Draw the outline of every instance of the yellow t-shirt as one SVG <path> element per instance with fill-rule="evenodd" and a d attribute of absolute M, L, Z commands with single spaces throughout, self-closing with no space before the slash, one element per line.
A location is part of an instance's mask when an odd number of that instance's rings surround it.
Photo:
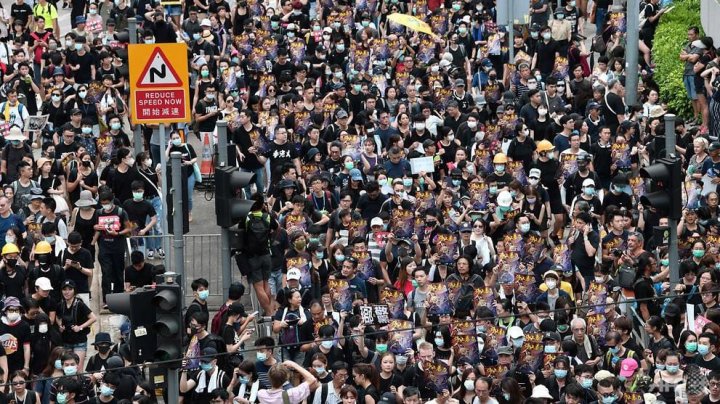
<path fill-rule="evenodd" d="M 575 298 L 571 284 L 569 282 L 561 281 L 560 285 L 560 289 L 567 293 L 570 297 L 573 302 L 575 300 Z M 548 288 L 547 287 L 545 283 L 544 282 L 540 284 L 539 288 L 542 293 L 546 292 Z"/>
<path fill-rule="evenodd" d="M 44 7 L 38 2 L 33 8 L 33 13 L 35 17 L 43 17 L 48 27 L 52 28 L 52 22 L 58 18 L 57 8 L 49 2 Z"/>

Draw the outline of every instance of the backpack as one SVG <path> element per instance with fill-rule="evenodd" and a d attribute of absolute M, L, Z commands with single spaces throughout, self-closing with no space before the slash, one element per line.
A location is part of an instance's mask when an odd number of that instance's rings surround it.
<path fill-rule="evenodd" d="M 214 344 L 218 353 L 216 357 L 218 361 L 218 367 L 223 370 L 227 370 L 226 363 L 227 365 L 228 356 L 226 355 L 227 349 L 225 342 L 220 336 L 213 333 L 209 333 L 207 338 Z"/>
<path fill-rule="evenodd" d="M 263 255 L 268 254 L 270 237 L 270 217 L 266 212 L 259 216 L 251 212 L 248 215 L 245 222 L 245 251 L 253 255 Z"/>
<path fill-rule="evenodd" d="M 618 271 L 618 285 L 622 288 L 629 289 L 633 289 L 634 287 L 641 279 L 636 282 L 637 273 L 634 267 L 626 266 L 622 265 Z"/>
<path fill-rule="evenodd" d="M 604 40 L 603 37 L 602 33 L 596 35 L 592 38 L 591 47 L 591 51 L 599 53 L 600 55 L 604 55 L 606 53 L 607 49 L 607 45 Z"/>
<path fill-rule="evenodd" d="M 647 7 L 651 4 L 641 4 L 641 8 L 639 16 L 639 20 L 638 29 L 642 29 L 647 20 L 646 16 L 645 18 L 645 14 Z"/>
<path fill-rule="evenodd" d="M 221 328 L 224 323 L 223 320 L 227 320 L 227 316 L 226 314 L 230 308 L 227 304 L 223 304 L 219 309 L 212 319 L 211 324 L 211 333 L 213 334 L 220 335 Z"/>

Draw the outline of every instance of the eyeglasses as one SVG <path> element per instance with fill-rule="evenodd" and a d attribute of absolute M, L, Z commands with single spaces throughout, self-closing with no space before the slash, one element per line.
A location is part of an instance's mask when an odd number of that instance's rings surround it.
<path fill-rule="evenodd" d="M 479 225 L 473 225 L 473 228 L 482 228 L 485 226 L 481 225 L 477 224 Z"/>

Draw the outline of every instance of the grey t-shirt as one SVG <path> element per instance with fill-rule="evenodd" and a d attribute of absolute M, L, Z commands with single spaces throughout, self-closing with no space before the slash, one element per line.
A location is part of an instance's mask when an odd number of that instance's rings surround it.
<path fill-rule="evenodd" d="M 694 62 L 685 61 L 683 75 L 686 76 L 694 76 L 695 74 L 693 70 Z M 690 43 L 684 49 L 687 54 L 691 54 L 702 55 L 702 50 L 692 46 Z"/>

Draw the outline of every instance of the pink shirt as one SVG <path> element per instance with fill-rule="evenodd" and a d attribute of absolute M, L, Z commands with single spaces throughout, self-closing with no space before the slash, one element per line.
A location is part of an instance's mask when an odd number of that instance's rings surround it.
<path fill-rule="evenodd" d="M 261 404 L 283 404 L 283 400 L 282 389 L 263 389 L 258 392 L 258 399 Z M 288 390 L 287 391 L 290 404 L 299 404 L 310 395 L 309 385 L 306 381 L 299 385 Z"/>

